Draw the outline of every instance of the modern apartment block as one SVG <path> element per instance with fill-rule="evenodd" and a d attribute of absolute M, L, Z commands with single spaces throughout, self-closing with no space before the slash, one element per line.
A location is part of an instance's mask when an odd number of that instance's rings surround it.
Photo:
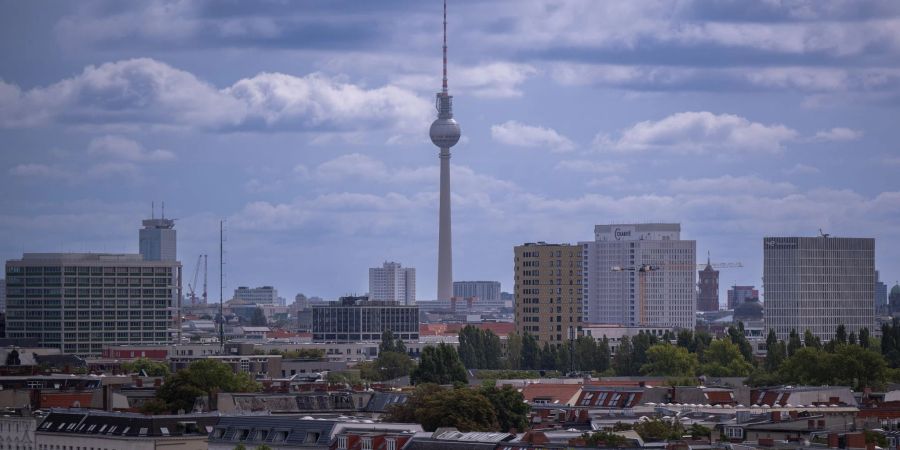
<path fill-rule="evenodd" d="M 34 338 L 39 340 L 41 346 L 59 348 L 64 352 L 82 355 L 99 355 L 104 347 L 119 345 L 154 344 L 164 345 L 171 343 L 172 308 L 180 294 L 181 282 L 181 264 L 176 261 L 150 261 L 138 254 L 25 253 L 21 259 L 7 261 L 5 266 L 7 303 L 7 338 Z"/>
<path fill-rule="evenodd" d="M 847 238 L 820 236 L 816 237 L 767 237 L 763 239 L 764 261 L 765 322 L 768 329 L 774 330 L 779 339 L 787 340 L 792 329 L 801 334 L 807 329 L 824 341 L 832 339 L 838 326 L 844 324 L 848 332 L 858 333 L 863 327 L 874 331 L 875 240 L 870 238 Z"/>
<path fill-rule="evenodd" d="M 406 305 L 414 305 L 416 300 L 415 277 L 415 268 L 403 268 L 400 263 L 392 262 L 384 262 L 382 268 L 369 268 L 369 295 L 372 301 L 391 301 Z"/>
<path fill-rule="evenodd" d="M 264 286 L 253 288 L 245 286 L 239 286 L 234 292 L 233 298 L 242 302 L 247 303 L 261 305 L 276 305 L 280 303 L 277 290 L 271 286 Z"/>
<path fill-rule="evenodd" d="M 698 294 L 697 307 L 698 311 L 710 312 L 711 311 L 718 311 L 719 307 L 719 271 L 714 269 L 708 259 L 707 265 L 702 270 L 698 271 L 699 280 L 698 287 Z"/>
<path fill-rule="evenodd" d="M 727 291 L 727 309 L 732 310 L 736 308 L 745 302 L 754 299 L 759 301 L 759 291 L 753 286 L 742 286 L 734 285 Z"/>
<path fill-rule="evenodd" d="M 175 221 L 172 219 L 158 218 L 147 219 L 142 221 L 144 228 L 139 230 L 139 252 L 145 260 L 152 261 L 177 261 L 177 255 Z"/>
<path fill-rule="evenodd" d="M 408 341 L 419 340 L 419 307 L 414 305 L 405 305 L 395 302 L 370 300 L 364 297 L 343 297 L 338 301 L 322 305 L 312 305 L 313 342 L 343 342 L 380 341 L 383 330 L 391 330 L 395 337 Z"/>
<path fill-rule="evenodd" d="M 488 303 L 496 303 L 501 301 L 500 295 L 501 291 L 501 283 L 498 281 L 454 281 L 453 286 L 453 296 L 461 298 L 477 297 L 481 302 Z"/>
<path fill-rule="evenodd" d="M 583 299 L 585 322 L 596 324 L 611 324 L 692 329 L 695 325 L 696 299 L 696 241 L 680 239 L 681 226 L 675 223 L 595 225 L 595 241 L 581 243 L 583 254 Z"/>
<path fill-rule="evenodd" d="M 546 343 L 557 346 L 579 335 L 583 323 L 582 298 L 582 253 L 580 245 L 562 244 L 550 244 L 539 242 L 516 246 L 514 250 L 515 258 L 515 315 L 516 331 L 520 334 L 528 333 L 536 337 L 541 344 Z"/>

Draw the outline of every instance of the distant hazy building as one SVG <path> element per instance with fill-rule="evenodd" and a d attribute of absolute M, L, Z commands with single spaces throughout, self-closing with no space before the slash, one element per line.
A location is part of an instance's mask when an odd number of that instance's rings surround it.
<path fill-rule="evenodd" d="M 874 290 L 875 290 L 874 295 L 875 295 L 874 302 L 876 310 L 882 309 L 886 309 L 888 307 L 888 303 L 887 286 L 884 282 L 880 280 L 880 276 L 879 271 L 875 271 L 875 278 L 876 280 Z"/>
<path fill-rule="evenodd" d="M 25 253 L 22 259 L 7 261 L 5 266 L 7 303 L 7 338 L 37 338 L 41 346 L 59 348 L 65 352 L 83 355 L 99 355 L 105 346 L 145 344 L 164 345 L 171 343 L 169 330 L 172 324 L 172 309 L 180 292 L 181 264 L 176 261 L 150 261 L 137 254 Z"/>
<path fill-rule="evenodd" d="M 253 288 L 245 286 L 239 286 L 234 292 L 233 298 L 243 303 L 249 303 L 259 305 L 280 305 L 277 289 L 271 286 L 264 286 Z"/>
<path fill-rule="evenodd" d="M 147 219 L 142 222 L 144 228 L 139 230 L 139 252 L 145 260 L 152 261 L 177 261 L 176 232 L 174 228 L 175 220 L 162 218 L 158 219 L 152 219 Z"/>
<path fill-rule="evenodd" d="M 419 307 L 412 305 L 405 305 L 394 302 L 370 300 L 366 297 L 342 297 L 339 301 L 312 305 L 312 318 L 313 342 L 342 342 L 379 341 L 384 330 L 391 330 L 395 337 L 405 340 L 419 340 Z"/>
<path fill-rule="evenodd" d="M 416 300 L 415 276 L 415 268 L 403 268 L 400 263 L 394 262 L 384 262 L 382 268 L 369 268 L 369 295 L 372 301 L 391 301 L 406 305 L 414 305 Z"/>
<path fill-rule="evenodd" d="M 5 313 L 6 311 L 6 298 L 5 279 L 0 279 L 0 313 Z"/>
<path fill-rule="evenodd" d="M 728 290 L 727 297 L 727 309 L 732 310 L 736 308 L 745 302 L 754 299 L 759 300 L 759 291 L 753 286 L 741 286 L 735 285 Z"/>
<path fill-rule="evenodd" d="M 890 292 L 888 301 L 890 306 L 892 310 L 896 310 L 900 309 L 900 284 L 895 284 L 892 288 Z"/>
<path fill-rule="evenodd" d="M 484 302 L 497 302 L 501 301 L 501 283 L 498 281 L 455 281 L 453 284 L 453 296 L 462 298 L 475 297 Z"/>
<path fill-rule="evenodd" d="M 801 334 L 808 329 L 816 336 L 825 341 L 832 339 L 838 326 L 843 324 L 848 332 L 858 333 L 863 327 L 874 331 L 875 240 L 870 238 L 845 238 L 821 236 L 817 237 L 767 237 L 763 239 L 764 263 L 765 320 L 767 329 L 774 330 L 779 340 L 787 340 L 792 329 Z"/>
<path fill-rule="evenodd" d="M 702 270 L 698 271 L 699 278 L 697 307 L 698 311 L 717 311 L 719 308 L 719 271 L 714 269 L 708 259 L 707 265 Z"/>
<path fill-rule="evenodd" d="M 594 324 L 616 324 L 630 326 L 668 327 L 691 329 L 695 326 L 696 298 L 696 241 L 680 239 L 680 223 L 648 223 L 644 224 L 615 224 L 595 226 L 595 241 L 582 243 L 584 283 L 583 298 L 585 321 Z"/>
<path fill-rule="evenodd" d="M 528 333 L 536 337 L 541 344 L 546 343 L 557 346 L 579 335 L 583 324 L 583 314 L 581 301 L 582 289 L 582 274 L 581 270 L 582 254 L 580 246 L 568 244 L 550 244 L 539 242 L 516 246 L 514 250 L 515 280 L 515 317 L 516 331 L 520 334 Z"/>

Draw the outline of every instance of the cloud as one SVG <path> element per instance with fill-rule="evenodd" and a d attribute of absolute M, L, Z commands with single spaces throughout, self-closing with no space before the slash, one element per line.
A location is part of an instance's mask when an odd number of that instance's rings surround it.
<path fill-rule="evenodd" d="M 614 162 L 614 163 L 586 160 L 561 160 L 555 167 L 556 170 L 575 172 L 580 172 L 598 174 L 621 172 L 627 170 L 627 166 L 623 163 Z"/>
<path fill-rule="evenodd" d="M 300 77 L 279 73 L 261 73 L 253 77 L 242 79 L 221 90 L 187 72 L 150 58 L 141 58 L 89 66 L 80 74 L 48 86 L 23 91 L 16 86 L 0 82 L 0 127 L 36 126 L 53 122 L 62 124 L 108 126 L 129 124 L 152 125 L 209 130 L 251 130 L 266 129 L 308 131 L 384 129 L 400 132 L 423 129 L 431 115 L 430 105 L 410 91 L 390 85 L 372 89 L 367 89 L 317 73 Z"/>
<path fill-rule="evenodd" d="M 712 193 L 719 194 L 725 192 L 738 193 L 746 195 L 761 195 L 784 194 L 796 191 L 796 187 L 790 183 L 784 182 L 775 182 L 754 176 L 738 176 L 724 175 L 719 177 L 692 179 L 678 178 L 667 182 L 668 188 L 672 191 L 678 193 Z"/>
<path fill-rule="evenodd" d="M 128 181 L 136 182 L 141 180 L 140 170 L 136 165 L 130 162 L 103 162 L 89 165 L 85 168 L 66 167 L 34 163 L 16 165 L 9 170 L 9 174 L 31 180 L 46 179 L 74 184 L 109 178 L 121 178 Z"/>
<path fill-rule="evenodd" d="M 156 162 L 174 160 L 176 155 L 170 151 L 161 149 L 151 150 L 145 150 L 141 144 L 135 141 L 120 136 L 110 135 L 95 138 L 91 141 L 88 148 L 88 152 L 91 156 L 108 158 L 136 162 Z"/>
<path fill-rule="evenodd" d="M 783 170 L 783 173 L 790 175 L 803 174 L 811 174 L 820 173 L 821 171 L 819 168 L 801 163 L 796 163 L 793 167 Z"/>
<path fill-rule="evenodd" d="M 555 129 L 538 126 L 531 126 L 512 120 L 510 120 L 502 124 L 491 126 L 491 138 L 502 144 L 513 146 L 526 147 L 544 147 L 554 152 L 566 152 L 574 149 L 575 145 L 571 140 L 557 132 Z"/>
<path fill-rule="evenodd" d="M 640 122 L 622 131 L 617 139 L 604 134 L 598 134 L 594 140 L 594 146 L 602 151 L 629 152 L 662 151 L 693 154 L 758 152 L 767 153 L 778 153 L 784 149 L 784 144 L 797 138 L 799 133 L 781 124 L 766 125 L 732 114 L 716 114 L 706 111 L 676 113 L 657 121 L 648 121 Z"/>
<path fill-rule="evenodd" d="M 821 142 L 842 141 L 849 141 L 856 140 L 862 137 L 863 132 L 847 128 L 839 127 L 828 130 L 819 131 L 813 136 L 812 140 Z"/>

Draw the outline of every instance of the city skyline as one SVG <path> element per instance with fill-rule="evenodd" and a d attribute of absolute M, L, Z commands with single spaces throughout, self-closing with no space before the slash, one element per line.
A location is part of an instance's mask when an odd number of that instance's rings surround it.
<path fill-rule="evenodd" d="M 226 218 L 226 293 L 239 286 L 273 285 L 288 298 L 299 292 L 331 298 L 366 290 L 368 267 L 391 259 L 419 269 L 418 289 L 427 300 L 436 290 L 438 171 L 428 133 L 434 89 L 440 82 L 440 2 L 234 5 L 145 3 L 131 10 L 101 2 L 4 4 L 0 45 L 6 63 L 0 70 L 0 142 L 4 154 L 0 254 L 5 261 L 40 252 L 138 252 L 135 232 L 153 202 L 165 201 L 178 233 L 178 258 L 190 274 L 198 254 L 217 255 L 219 218 Z M 886 1 L 812 3 L 790 6 L 723 3 L 450 2 L 455 108 L 465 119 L 466 133 L 452 166 L 456 280 L 496 280 L 511 290 L 513 247 L 529 241 L 576 242 L 589 240 L 597 223 L 680 222 L 684 239 L 697 240 L 697 254 L 711 252 L 713 261 L 741 261 L 745 267 L 720 274 L 720 302 L 731 285 L 762 285 L 763 236 L 816 236 L 819 229 L 838 237 L 875 237 L 875 264 L 888 286 L 900 279 L 900 262 L 890 251 L 899 246 L 900 192 L 893 178 L 900 167 L 896 123 L 900 93 L 900 5 Z"/>

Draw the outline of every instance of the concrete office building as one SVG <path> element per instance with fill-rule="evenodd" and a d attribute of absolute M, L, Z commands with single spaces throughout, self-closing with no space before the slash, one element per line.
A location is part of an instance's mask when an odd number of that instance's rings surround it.
<path fill-rule="evenodd" d="M 145 260 L 152 261 L 176 261 L 177 257 L 175 221 L 172 219 L 158 218 L 147 219 L 142 221 L 144 228 L 139 230 L 139 252 Z"/>
<path fill-rule="evenodd" d="M 104 347 L 117 345 L 152 344 L 169 344 L 172 321 L 172 308 L 180 294 L 181 266 L 177 261 L 148 261 L 138 254 L 25 253 L 21 259 L 7 261 L 5 266 L 7 303 L 7 338 L 37 338 L 42 347 L 60 348 L 63 352 L 81 355 L 99 355 Z"/>
<path fill-rule="evenodd" d="M 824 342 L 833 338 L 837 327 L 843 323 L 848 333 L 858 333 L 863 327 L 874 331 L 875 240 L 870 238 L 845 238 L 821 236 L 817 237 L 767 237 L 763 239 L 764 265 L 765 320 L 767 329 L 774 330 L 779 339 L 786 341 L 792 329 L 802 334 L 808 329 Z"/>
<path fill-rule="evenodd" d="M 727 291 L 727 309 L 732 310 L 737 308 L 745 302 L 753 300 L 759 301 L 759 291 L 753 286 L 740 286 L 736 285 Z"/>
<path fill-rule="evenodd" d="M 707 264 L 703 270 L 698 271 L 699 280 L 698 289 L 698 296 L 697 307 L 698 311 L 708 312 L 713 311 L 718 311 L 719 307 L 719 271 L 714 269 L 708 259 Z"/>
<path fill-rule="evenodd" d="M 550 244 L 539 242 L 516 246 L 514 250 L 515 282 L 514 292 L 515 300 L 515 317 L 516 331 L 520 334 L 528 333 L 536 337 L 541 344 L 547 343 L 558 346 L 579 335 L 583 322 L 583 314 L 581 301 L 582 291 L 582 254 L 580 246 L 568 244 Z"/>
<path fill-rule="evenodd" d="M 345 342 L 380 341 L 383 330 L 391 330 L 395 337 L 408 341 L 419 340 L 419 307 L 412 305 L 405 305 L 395 302 L 369 300 L 369 297 L 343 297 L 338 301 L 312 307 L 313 342 Z"/>
<path fill-rule="evenodd" d="M 246 286 L 239 286 L 234 292 L 233 298 L 243 303 L 247 303 L 261 305 L 278 305 L 281 303 L 278 296 L 277 289 L 271 286 L 263 286 L 254 288 L 250 288 Z"/>
<path fill-rule="evenodd" d="M 400 263 L 394 262 L 384 262 L 382 268 L 369 268 L 369 295 L 371 300 L 376 301 L 386 301 L 397 302 L 404 305 L 414 305 L 416 300 L 415 275 L 415 268 L 403 268 Z"/>
<path fill-rule="evenodd" d="M 584 261 L 583 268 L 584 283 L 583 300 L 586 322 L 594 324 L 611 324 L 692 329 L 695 325 L 696 299 L 696 241 L 680 239 L 680 223 L 649 223 L 645 224 L 612 224 L 595 226 L 595 241 L 581 243 Z"/>
<path fill-rule="evenodd" d="M 481 303 L 496 303 L 501 301 L 500 295 L 501 291 L 501 284 L 497 281 L 455 281 L 453 284 L 453 296 L 462 298 L 477 297 Z"/>

